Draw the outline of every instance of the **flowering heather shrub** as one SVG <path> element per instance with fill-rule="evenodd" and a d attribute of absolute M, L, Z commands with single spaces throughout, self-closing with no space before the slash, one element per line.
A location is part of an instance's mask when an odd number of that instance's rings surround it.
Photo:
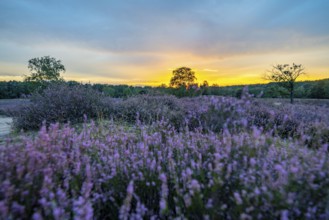
<path fill-rule="evenodd" d="M 187 115 L 186 120 L 190 129 L 201 128 L 205 131 L 222 132 L 224 128 L 228 128 L 231 131 L 238 131 L 245 128 L 247 125 L 246 114 L 246 109 L 248 109 L 250 104 L 249 100 L 245 99 L 238 100 L 238 99 L 227 97 L 206 97 L 189 99 L 185 99 L 184 105 L 188 111 Z"/>
<path fill-rule="evenodd" d="M 135 123 L 137 119 L 144 124 L 151 124 L 157 121 L 164 119 L 168 121 L 177 128 L 184 123 L 184 107 L 176 97 L 172 96 L 155 96 L 141 95 L 139 96 L 135 96 L 119 102 L 115 105 L 114 110 L 110 116 L 116 119 L 119 119 L 131 123 Z"/>
<path fill-rule="evenodd" d="M 301 137 L 300 138 L 304 139 L 304 140 L 308 147 L 317 149 L 323 145 L 327 144 L 328 146 L 329 144 L 329 127 L 322 123 L 314 123 L 305 127 L 305 129 L 301 131 L 304 132 L 300 135 Z"/>
<path fill-rule="evenodd" d="M 308 146 L 314 148 L 318 148 L 324 144 L 329 144 L 329 119 L 328 108 L 323 106 L 299 105 L 300 104 L 292 105 L 289 104 L 276 106 L 259 101 L 254 101 L 248 110 L 247 108 L 249 125 L 263 128 L 264 130 L 272 132 L 273 134 L 283 138 L 302 138 Z"/>
<path fill-rule="evenodd" d="M 83 122 L 85 114 L 89 118 L 95 118 L 103 114 L 104 108 L 102 101 L 102 95 L 89 87 L 77 86 L 70 87 L 64 84 L 55 84 L 47 88 L 40 93 L 35 93 L 30 97 L 31 103 L 19 109 L 15 118 L 14 119 L 14 124 L 17 129 L 22 129 L 26 130 L 40 128 L 44 120 L 48 124 L 57 122 L 64 123 L 70 122 L 72 123 Z"/>
<path fill-rule="evenodd" d="M 328 219 L 329 179 L 329 163 L 327 149 L 328 145 L 323 145 L 317 152 L 303 146 L 303 140 L 290 141 L 281 139 L 265 133 L 255 127 L 245 132 L 231 133 L 226 128 L 219 134 L 185 130 L 178 132 L 168 123 L 159 122 L 149 126 L 136 125 L 129 130 L 111 123 L 101 126 L 87 125 L 79 132 L 67 125 L 62 128 L 57 124 L 42 128 L 34 139 L 29 137 L 21 137 L 21 141 L 15 142 L 8 140 L 0 149 L 0 219 L 46 219 L 171 219 L 175 217 L 193 219 Z"/>
<path fill-rule="evenodd" d="M 280 111 L 290 115 L 296 119 L 297 120 L 306 124 L 308 124 L 316 122 L 322 122 L 328 125 L 329 127 L 329 116 L 328 112 L 329 106 L 322 104 L 323 100 L 322 100 L 317 103 L 318 104 L 311 105 L 306 103 L 302 104 L 293 104 L 295 105 L 288 104 L 284 104 L 276 106 L 274 105 L 267 105 L 267 107 L 272 109 L 276 111 Z M 310 103 L 314 103 L 314 100 L 311 100 Z"/>
<path fill-rule="evenodd" d="M 178 99 L 172 96 L 151 96 L 145 95 L 137 96 L 126 99 L 120 99 L 105 97 L 90 88 L 80 87 L 55 86 L 46 90 L 40 94 L 35 94 L 31 100 L 32 104 L 23 107 L 14 121 L 17 128 L 26 130 L 38 128 L 45 119 L 48 125 L 52 122 L 57 122 L 64 123 L 69 121 L 72 123 L 82 122 L 85 114 L 88 118 L 112 119 L 135 124 L 137 119 L 140 123 L 149 125 L 158 121 L 164 120 L 171 124 L 178 131 L 187 129 L 191 130 L 200 129 L 205 132 L 214 132 L 219 133 L 226 129 L 232 132 L 239 132 L 249 130 L 254 126 L 281 138 L 302 138 L 309 147 L 318 148 L 323 144 L 329 144 L 328 138 L 329 120 L 328 108 L 324 106 L 300 105 L 302 104 L 291 105 L 287 104 L 279 106 L 253 99 L 245 91 L 240 99 L 213 96 L 190 98 L 184 98 Z"/>
<path fill-rule="evenodd" d="M 280 110 L 274 110 L 273 108 L 269 108 L 263 105 L 256 103 L 252 103 L 254 104 L 248 110 L 248 119 L 250 126 L 255 126 L 260 127 L 268 131 L 272 131 L 274 134 L 284 138 L 293 137 L 297 133 L 299 126 L 300 128 L 301 121 L 298 120 L 287 111 Z"/>
<path fill-rule="evenodd" d="M 240 99 L 217 97 L 205 97 L 177 99 L 171 96 L 138 96 L 123 100 L 104 97 L 89 88 L 60 86 L 47 89 L 43 93 L 34 95 L 31 101 L 32 105 L 26 106 L 15 122 L 24 129 L 37 128 L 45 118 L 50 126 L 43 126 L 35 137 L 22 136 L 17 140 L 7 140 L 0 142 L 0 219 L 174 219 L 329 219 L 329 162 L 328 157 L 329 135 L 329 116 L 327 107 L 299 105 L 270 106 L 245 95 Z M 103 118 L 111 118 L 115 120 L 97 126 L 93 123 L 83 125 L 83 129 L 78 131 L 68 125 L 53 124 L 49 122 L 82 122 L 84 114 L 91 118 L 98 118 L 101 113 Z M 127 122 L 124 126 L 116 124 L 116 120 Z"/>

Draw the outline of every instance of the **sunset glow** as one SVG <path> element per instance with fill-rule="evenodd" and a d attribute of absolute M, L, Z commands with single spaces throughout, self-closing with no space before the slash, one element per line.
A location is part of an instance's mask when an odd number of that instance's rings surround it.
<path fill-rule="evenodd" d="M 250 0 L 228 1 L 191 1 L 183 0 L 153 1 L 149 0 L 135 1 L 61 1 L 22 1 L 2 0 L 0 6 L 0 80 L 22 80 L 24 75 L 29 75 L 27 65 L 28 59 L 48 55 L 61 60 L 67 70 L 63 75 L 64 79 L 82 82 L 157 86 L 164 83 L 168 85 L 173 69 L 183 66 L 191 67 L 195 71 L 199 84 L 206 80 L 211 84 L 228 85 L 264 83 L 262 77 L 267 69 L 276 64 L 291 63 L 304 64 L 307 74 L 298 80 L 309 80 L 329 78 L 329 44 L 328 1 L 282 1 L 262 1 Z"/>

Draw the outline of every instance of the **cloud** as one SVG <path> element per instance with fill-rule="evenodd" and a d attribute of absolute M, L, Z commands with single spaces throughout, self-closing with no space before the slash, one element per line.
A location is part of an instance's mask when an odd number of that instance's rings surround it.
<path fill-rule="evenodd" d="M 329 1 L 316 1 L 302 0 L 296 1 L 274 0 L 265 1 L 249 0 L 228 1 L 224 0 L 207 0 L 203 1 L 193 0 L 138 0 L 114 1 L 101 0 L 96 2 L 87 0 L 48 1 L 38 0 L 1 0 L 0 5 L 0 62 L 26 64 L 28 59 L 45 55 L 55 56 L 67 63 L 68 74 L 79 74 L 90 78 L 94 76 L 118 78 L 127 80 L 135 74 L 142 79 L 155 77 L 151 74 L 173 67 L 187 65 L 201 69 L 215 70 L 222 71 L 219 67 L 223 60 L 257 55 L 264 56 L 271 54 L 290 54 L 303 53 L 307 51 L 329 50 L 329 16 L 327 12 Z"/>
<path fill-rule="evenodd" d="M 208 68 L 204 69 L 201 71 L 210 72 L 218 72 L 218 70 L 214 69 L 206 69 Z"/>
<path fill-rule="evenodd" d="M 8 76 L 12 77 L 10 76 L 22 76 L 22 74 L 18 73 L 12 73 L 0 72 L 0 76 L 8 77 Z"/>
<path fill-rule="evenodd" d="M 51 1 L 46 3 L 42 1 L 11 1 L 5 0 L 0 3 L 2 38 L 10 38 L 22 44 L 26 42 L 37 45 L 52 42 L 69 42 L 84 47 L 120 53 L 125 52 L 167 52 L 181 50 L 196 54 L 226 56 L 242 53 L 265 51 L 271 51 L 289 45 L 296 40 L 296 36 L 311 38 L 315 36 L 323 35 L 328 36 L 329 28 L 325 7 L 329 4 L 323 1 L 317 2 L 304 0 L 300 1 L 268 1 L 264 2 L 254 1 L 189 1 L 185 0 L 179 1 L 147 1 L 143 0 L 138 2 L 132 1 L 100 1 L 96 3 L 88 1 L 77 2 L 71 0 L 61 4 L 57 1 Z M 320 44 L 325 42 L 311 42 Z M 313 46 L 309 44 L 305 46 Z"/>

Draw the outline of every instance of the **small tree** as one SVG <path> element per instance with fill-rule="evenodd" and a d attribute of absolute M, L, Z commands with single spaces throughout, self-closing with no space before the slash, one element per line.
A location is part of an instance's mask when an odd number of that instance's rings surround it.
<path fill-rule="evenodd" d="M 290 101 L 292 105 L 294 102 L 294 85 L 297 78 L 301 75 L 305 74 L 304 70 L 306 69 L 300 64 L 298 65 L 294 63 L 293 63 L 291 67 L 289 64 L 280 64 L 273 66 L 272 65 L 272 70 L 268 71 L 268 72 L 265 77 L 265 79 L 281 83 L 281 85 L 287 88 L 290 94 Z"/>
<path fill-rule="evenodd" d="M 187 88 L 191 85 L 194 84 L 194 80 L 196 80 L 195 73 L 195 72 L 190 69 L 192 68 L 185 67 L 181 67 L 174 70 L 173 71 L 173 76 L 170 81 L 170 86 L 173 87 L 180 88 L 178 87 L 183 87 Z"/>
<path fill-rule="evenodd" d="M 29 59 L 28 64 L 28 69 L 30 70 L 31 74 L 30 76 L 26 76 L 24 80 L 30 82 L 41 82 L 58 81 L 62 80 L 61 76 L 60 75 L 61 72 L 65 72 L 65 68 L 61 61 L 49 56 L 43 56 L 45 57 Z"/>
<path fill-rule="evenodd" d="M 200 89 L 202 90 L 201 93 L 203 95 L 208 95 L 209 93 L 209 84 L 206 80 L 201 84 L 200 85 Z"/>
<path fill-rule="evenodd" d="M 209 87 L 209 84 L 205 79 L 202 84 L 201 83 L 200 87 Z"/>

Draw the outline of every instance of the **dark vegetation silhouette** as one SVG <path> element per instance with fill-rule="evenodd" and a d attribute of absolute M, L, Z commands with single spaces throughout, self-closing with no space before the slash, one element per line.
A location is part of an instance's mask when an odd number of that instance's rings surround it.
<path fill-rule="evenodd" d="M 280 64 L 272 66 L 272 69 L 268 71 L 267 75 L 264 77 L 268 80 L 269 80 L 280 83 L 279 85 L 281 85 L 284 87 L 286 87 L 290 95 L 290 101 L 292 105 L 294 102 L 294 98 L 295 82 L 298 77 L 304 74 L 305 74 L 305 69 L 301 64 L 297 64 L 293 63 L 291 66 L 288 64 Z"/>
<path fill-rule="evenodd" d="M 195 77 L 195 73 L 191 68 L 185 67 L 181 67 L 174 70 L 173 71 L 173 75 L 170 81 L 170 86 L 176 88 L 183 87 L 188 88 L 194 84 L 194 82 L 197 78 Z"/>
<path fill-rule="evenodd" d="M 81 85 L 92 88 L 108 96 L 116 98 L 124 98 L 142 94 L 155 95 L 165 94 L 174 95 L 178 97 L 190 97 L 204 95 L 213 95 L 224 96 L 239 97 L 243 88 L 245 85 L 224 86 L 214 85 L 200 85 L 194 88 L 192 87 L 187 90 L 184 88 L 176 88 L 161 86 L 154 87 L 148 86 L 113 85 L 95 83 L 97 84 L 84 84 L 74 81 L 61 82 L 68 85 L 68 86 Z M 294 82 L 294 98 L 298 98 L 307 99 L 311 98 L 316 99 L 329 99 L 329 79 L 322 79 L 322 80 Z M 10 99 L 23 98 L 40 89 L 40 84 L 33 82 L 9 81 L 0 81 L 0 99 Z M 249 93 L 256 97 L 262 94 L 261 98 L 290 98 L 289 90 L 285 87 L 282 87 L 281 83 L 272 82 L 267 84 L 258 84 L 248 85 Z"/>
<path fill-rule="evenodd" d="M 84 84 L 74 81 L 66 81 L 62 78 L 61 73 L 65 72 L 65 68 L 61 61 L 49 56 L 45 56 L 40 58 L 34 58 L 28 61 L 28 65 L 31 75 L 25 76 L 24 81 L 0 81 L 0 99 L 8 99 L 23 98 L 32 94 L 35 92 L 39 92 L 45 89 L 50 85 L 56 83 L 63 83 L 70 87 L 80 85 L 92 88 L 105 95 L 116 98 L 125 98 L 137 95 L 147 94 L 150 95 L 173 95 L 179 97 L 193 97 L 203 95 L 231 96 L 240 98 L 245 85 L 227 86 L 221 86 L 217 84 L 210 85 L 206 80 L 200 84 L 196 83 L 195 71 L 188 67 L 181 67 L 173 70 L 173 75 L 169 83 L 169 88 L 164 84 L 156 87 L 146 86 L 113 85 L 96 83 L 92 84 L 88 83 Z M 248 85 L 249 89 L 249 93 L 256 97 L 269 98 L 290 98 L 293 103 L 293 98 L 304 98 L 329 99 L 329 79 L 313 81 L 296 82 L 296 79 L 302 74 L 304 74 L 304 67 L 300 65 L 294 64 L 291 66 L 286 64 L 273 66 L 272 70 L 267 73 L 266 78 L 273 81 L 267 84 L 258 84 Z"/>
<path fill-rule="evenodd" d="M 65 68 L 61 61 L 49 56 L 45 56 L 43 57 L 30 59 L 28 62 L 28 69 L 30 70 L 31 74 L 30 76 L 26 76 L 24 80 L 24 81 L 31 82 L 31 81 L 38 82 L 42 82 L 47 81 L 45 82 L 62 80 L 64 79 L 60 76 L 61 72 L 65 72 Z"/>

